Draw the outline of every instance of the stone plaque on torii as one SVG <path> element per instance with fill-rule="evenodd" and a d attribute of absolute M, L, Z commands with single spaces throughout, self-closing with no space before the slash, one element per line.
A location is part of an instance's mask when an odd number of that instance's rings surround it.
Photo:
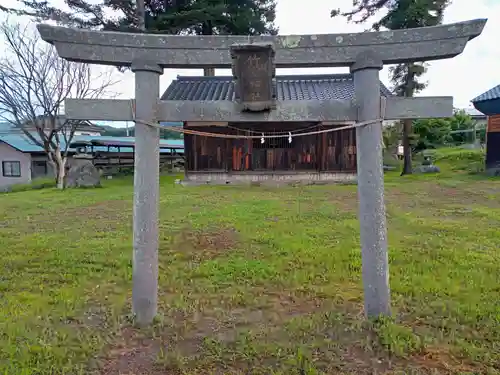
<path fill-rule="evenodd" d="M 384 64 L 437 60 L 454 57 L 463 51 L 468 41 L 480 35 L 486 23 L 485 18 L 447 25 L 404 30 L 342 34 L 271 36 L 181 36 L 104 32 L 39 25 L 38 30 L 45 41 L 54 44 L 61 57 L 72 61 L 130 67 L 135 74 L 135 114 L 131 110 L 131 100 L 66 100 L 65 111 L 68 118 L 83 120 L 136 121 L 134 192 L 133 311 L 139 323 L 146 324 L 152 321 L 157 311 L 158 267 L 159 155 L 159 130 L 154 125 L 161 121 L 259 122 L 272 121 L 320 121 L 369 123 L 356 128 L 359 210 L 365 313 L 369 316 L 390 315 L 390 299 L 382 159 L 382 120 L 450 117 L 453 109 L 451 97 L 388 98 L 381 103 L 379 73 Z M 340 67 L 349 66 L 354 77 L 355 100 L 293 101 L 276 101 L 273 85 L 275 68 L 310 67 Z M 232 68 L 238 92 L 236 101 L 159 101 L 159 77 L 165 68 Z M 259 68 L 259 75 L 248 70 L 252 65 L 249 59 Z"/>

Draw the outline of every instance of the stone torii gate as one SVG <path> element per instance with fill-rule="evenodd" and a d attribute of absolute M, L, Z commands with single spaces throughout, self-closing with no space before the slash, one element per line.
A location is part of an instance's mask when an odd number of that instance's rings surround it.
<path fill-rule="evenodd" d="M 225 121 L 229 122 L 292 121 L 347 121 L 370 123 L 356 128 L 360 233 L 361 239 L 365 310 L 367 316 L 390 315 L 390 307 L 386 223 L 384 197 L 381 136 L 382 130 L 382 116 L 387 119 L 447 117 L 452 115 L 452 97 L 389 98 L 381 105 L 379 73 L 384 64 L 437 60 L 454 57 L 463 51 L 468 41 L 480 35 L 486 23 L 485 18 L 470 21 L 434 27 L 392 31 L 318 35 L 262 36 L 182 36 L 105 32 L 56 27 L 40 24 L 38 28 L 42 38 L 55 46 L 60 56 L 71 61 L 129 67 L 135 74 L 135 114 L 131 113 L 131 100 L 66 100 L 65 109 L 67 118 L 86 120 L 136 121 L 136 135 L 134 189 L 133 311 L 139 324 L 150 324 L 157 312 L 158 266 L 159 156 L 159 133 L 157 127 L 147 125 L 165 121 Z M 354 76 L 355 101 L 335 100 L 313 101 L 275 101 L 272 88 L 275 68 L 308 67 L 338 67 L 349 66 Z M 159 77 L 165 68 L 209 68 L 233 68 L 238 89 L 236 101 L 159 101 Z"/>

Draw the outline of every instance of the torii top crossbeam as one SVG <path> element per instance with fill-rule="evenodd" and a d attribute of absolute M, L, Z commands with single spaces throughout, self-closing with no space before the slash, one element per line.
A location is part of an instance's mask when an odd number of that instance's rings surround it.
<path fill-rule="evenodd" d="M 468 21 L 440 26 L 391 31 L 335 34 L 270 36 L 186 36 L 93 31 L 89 30 L 64 28 L 41 24 L 37 26 L 43 40 L 54 44 L 60 56 L 73 61 L 122 66 L 130 66 L 133 61 L 144 60 L 153 62 L 164 68 L 202 68 L 206 67 L 230 68 L 232 63 L 229 49 L 234 44 L 272 43 L 276 50 L 275 64 L 277 68 L 309 67 L 339 67 L 352 65 L 360 53 L 367 49 L 376 51 L 384 64 L 435 60 L 453 57 L 461 53 L 468 41 L 480 35 L 486 23 L 486 18 Z"/>

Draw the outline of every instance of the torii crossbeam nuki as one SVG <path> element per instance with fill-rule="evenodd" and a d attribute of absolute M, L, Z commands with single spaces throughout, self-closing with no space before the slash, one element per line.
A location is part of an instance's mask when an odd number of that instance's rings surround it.
<path fill-rule="evenodd" d="M 358 120 L 358 108 L 355 101 L 345 100 L 330 100 L 320 101 L 311 100 L 307 101 L 277 101 L 275 109 L 263 113 L 241 112 L 237 103 L 230 101 L 205 102 L 199 101 L 157 101 L 157 121 L 186 122 L 196 122 L 200 121 L 211 122 L 260 122 L 264 121 L 283 122 L 297 122 L 301 121 L 318 122 L 328 121 L 337 122 L 354 122 Z M 391 120 L 451 117 L 453 110 L 453 97 L 419 97 L 411 98 L 391 97 L 386 99 L 385 112 L 382 117 L 386 120 Z M 65 99 L 65 113 L 67 117 L 78 120 L 115 121 L 134 121 L 132 110 L 135 102 L 131 100 L 109 99 Z"/>

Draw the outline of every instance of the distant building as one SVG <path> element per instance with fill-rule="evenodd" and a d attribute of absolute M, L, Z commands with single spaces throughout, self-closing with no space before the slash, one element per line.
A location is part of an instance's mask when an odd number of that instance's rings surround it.
<path fill-rule="evenodd" d="M 481 112 L 474 108 L 468 107 L 470 108 L 466 108 L 462 109 L 465 113 L 472 117 L 472 119 L 476 121 L 477 127 L 478 128 L 485 128 L 487 124 L 487 116 Z"/>
<path fill-rule="evenodd" d="M 35 178 L 50 176 L 54 176 L 53 170 L 48 161 L 48 157 L 42 148 L 35 144 L 24 135 L 20 134 L 2 134 L 0 137 L 0 188 L 16 184 L 30 183 Z"/>
<path fill-rule="evenodd" d="M 32 179 L 49 176 L 53 178 L 54 174 L 53 169 L 49 162 L 48 157 L 44 150 L 25 135 L 25 131 L 35 134 L 35 138 L 39 139 L 36 134 L 37 128 L 28 124 L 22 130 L 7 122 L 2 122 L 0 125 L 0 188 L 11 185 L 29 183 Z M 82 121 L 75 127 L 74 136 L 86 135 L 91 136 L 100 136 L 103 128 L 93 125 L 86 121 Z M 63 127 L 60 133 L 61 136 L 68 135 L 70 130 Z M 48 120 L 44 130 L 46 132 L 51 131 Z M 59 117 L 58 121 L 65 121 L 63 117 Z"/>
<path fill-rule="evenodd" d="M 486 140 L 486 169 L 490 174 L 500 175 L 500 85 L 498 85 L 474 98 L 471 102 L 478 111 L 487 117 Z"/>
<path fill-rule="evenodd" d="M 7 123 L 0 123 L 0 190 L 12 185 L 30 183 L 33 179 L 56 176 L 44 150 L 30 139 L 20 130 L 13 127 Z M 75 132 L 69 154 L 70 158 L 77 152 L 77 148 L 86 147 L 92 152 L 107 155 L 111 158 L 120 158 L 133 162 L 133 147 L 135 143 L 135 137 L 111 137 L 101 136 L 101 128 L 84 125 L 77 128 Z M 177 154 L 183 154 L 183 140 L 160 140 L 161 155 L 170 154 L 174 149 Z M 61 147 L 65 149 L 65 143 L 61 140 Z"/>

